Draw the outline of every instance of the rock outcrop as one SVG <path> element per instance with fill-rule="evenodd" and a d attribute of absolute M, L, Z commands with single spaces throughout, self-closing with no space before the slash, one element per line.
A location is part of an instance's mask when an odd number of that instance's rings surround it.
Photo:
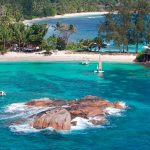
<path fill-rule="evenodd" d="M 74 118 L 79 117 L 87 119 L 88 121 L 94 125 L 96 125 L 104 123 L 107 121 L 106 116 L 108 115 L 105 110 L 107 108 L 114 108 L 120 110 L 124 109 L 125 107 L 123 103 L 121 102 L 117 102 L 113 103 L 95 96 L 88 96 L 77 100 L 64 101 L 60 100 L 55 100 L 47 98 L 37 100 L 33 100 L 31 101 L 26 103 L 27 106 L 32 107 L 39 107 L 48 108 L 47 110 L 39 113 L 33 116 L 33 121 L 29 124 L 32 126 L 37 129 L 44 129 L 50 127 L 51 127 L 57 130 L 70 130 L 72 126 L 76 126 L 78 122 L 74 121 L 73 122 Z"/>
<path fill-rule="evenodd" d="M 43 98 L 41 99 L 35 99 L 26 103 L 27 106 L 38 107 L 47 107 L 52 106 L 53 101 L 48 98 Z"/>
<path fill-rule="evenodd" d="M 107 122 L 107 119 L 103 117 L 95 117 L 91 119 L 90 122 L 95 125 L 97 125 Z"/>
<path fill-rule="evenodd" d="M 71 113 L 72 118 L 77 117 L 81 117 L 85 118 L 92 117 L 100 115 L 105 115 L 105 112 L 98 107 L 91 107 L 90 105 L 85 107 L 82 106 L 80 107 L 81 106 L 73 107 L 68 111 Z"/>
<path fill-rule="evenodd" d="M 54 108 L 54 109 L 43 112 L 37 115 L 33 122 L 33 124 L 32 124 L 34 128 L 39 129 L 44 129 L 50 127 L 51 127 L 57 130 L 70 130 L 71 128 L 71 116 L 69 112 L 65 109 L 60 107 L 61 108 Z"/>
<path fill-rule="evenodd" d="M 40 99 L 35 99 L 26 103 L 27 106 L 36 107 L 48 107 L 59 106 L 68 105 L 69 102 L 67 101 L 62 100 L 58 100 L 46 98 L 42 98 Z"/>

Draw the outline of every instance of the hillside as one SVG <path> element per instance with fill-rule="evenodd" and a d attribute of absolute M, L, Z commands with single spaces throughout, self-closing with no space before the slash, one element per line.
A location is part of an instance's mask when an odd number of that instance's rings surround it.
<path fill-rule="evenodd" d="M 116 3 L 117 0 L 77 0 L 41 0 L 43 1 L 35 0 L 1 0 L 0 3 L 1 7 L 0 9 L 0 13 L 2 13 L 4 8 L 6 9 L 6 8 L 10 10 L 13 13 L 20 14 L 25 18 L 30 18 L 48 16 L 53 16 L 57 14 L 75 13 L 80 12 L 99 11 L 104 11 L 109 4 Z"/>

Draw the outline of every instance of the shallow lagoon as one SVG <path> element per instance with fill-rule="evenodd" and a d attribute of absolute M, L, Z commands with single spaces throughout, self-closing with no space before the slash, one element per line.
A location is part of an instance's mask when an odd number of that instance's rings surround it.
<path fill-rule="evenodd" d="M 4 150 L 8 149 L 13 150 L 35 150 L 39 150 L 43 149 L 47 150 L 51 149 L 62 150 L 73 150 L 77 149 L 88 150 L 100 150 L 98 149 L 107 150 L 113 149 L 124 150 L 134 150 L 132 149 L 141 150 L 149 150 L 150 144 L 150 116 L 149 118 L 150 110 L 150 92 L 149 88 L 150 82 L 150 69 L 137 64 L 123 63 L 104 63 L 103 68 L 105 71 L 102 77 L 92 72 L 96 67 L 96 63 L 92 63 L 88 66 L 81 65 L 79 62 L 19 62 L 10 63 L 4 62 L 0 64 L 0 89 L 7 92 L 7 97 L 0 97 L 0 149 Z M 86 128 L 83 130 L 78 130 L 63 134 L 61 133 L 55 133 L 48 130 L 36 133 L 34 132 L 13 132 L 9 127 L 9 123 L 10 119 L 5 118 L 10 117 L 3 113 L 10 104 L 24 102 L 34 98 L 48 97 L 66 99 L 80 98 L 87 95 L 96 95 L 111 101 L 120 100 L 126 102 L 129 108 L 119 116 L 110 117 L 110 122 L 100 128 Z"/>

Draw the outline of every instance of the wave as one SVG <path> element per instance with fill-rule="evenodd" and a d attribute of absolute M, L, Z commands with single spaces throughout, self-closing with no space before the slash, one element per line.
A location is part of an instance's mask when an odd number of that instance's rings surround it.
<path fill-rule="evenodd" d="M 73 119 L 72 122 L 76 122 L 76 126 L 71 126 L 71 130 L 79 130 L 84 129 L 88 127 L 93 127 L 94 125 L 93 124 L 89 122 L 89 120 L 84 118 L 78 117 L 77 117 Z"/>
<path fill-rule="evenodd" d="M 125 102 L 119 101 L 121 102 L 118 102 L 120 106 L 122 106 L 123 109 L 126 109 L 128 107 Z"/>
<path fill-rule="evenodd" d="M 49 127 L 50 128 L 42 129 L 36 129 L 29 125 L 31 124 L 28 123 L 24 123 L 26 124 L 13 125 L 9 126 L 10 130 L 13 132 L 17 132 L 28 133 L 32 133 L 39 132 L 47 130 L 52 131 L 54 131 L 54 129 Z"/>
<path fill-rule="evenodd" d="M 112 108 L 113 107 L 109 107 L 105 109 L 105 111 L 108 115 L 115 116 L 121 116 L 121 112 L 120 109 Z"/>
<path fill-rule="evenodd" d="M 42 129 L 36 129 L 31 126 L 29 122 L 27 123 L 15 125 L 14 123 L 14 125 L 10 125 L 9 127 L 12 132 L 16 132 L 29 133 L 41 132 L 46 130 L 52 132 L 56 131 L 55 132 L 56 133 L 67 134 L 73 131 L 79 130 L 83 130 L 89 128 L 97 128 L 95 127 L 103 128 L 103 126 L 102 125 L 98 125 L 96 126 L 91 123 L 89 119 L 81 118 L 82 117 L 77 117 L 73 119 L 72 122 L 77 122 L 76 126 L 73 126 L 72 124 L 71 129 L 70 131 L 57 131 L 55 129 L 48 127 L 50 128 Z"/>
<path fill-rule="evenodd" d="M 122 111 L 123 113 L 127 107 L 126 103 L 122 102 L 118 102 L 119 104 L 123 109 L 119 109 L 111 107 L 107 107 L 105 110 L 106 113 L 111 116 L 121 116 L 122 115 Z"/>
<path fill-rule="evenodd" d="M 104 17 L 102 15 L 100 16 L 90 16 L 86 18 L 92 19 Z"/>
<path fill-rule="evenodd" d="M 0 120 L 4 120 L 16 118 L 27 118 L 31 116 L 35 115 L 41 112 L 46 111 L 46 110 L 56 108 L 54 107 L 44 107 L 46 108 L 40 107 L 29 107 L 26 105 L 24 104 L 26 103 L 15 103 L 10 105 L 9 105 L 4 108 L 4 113 L 0 115 L 0 117 L 1 115 Z"/>
<path fill-rule="evenodd" d="M 40 132 L 40 130 L 38 130 L 32 127 L 28 124 L 23 124 L 19 125 L 13 125 L 9 126 L 10 130 L 13 132 L 22 132 L 27 133 Z"/>
<path fill-rule="evenodd" d="M 86 18 L 93 19 L 97 17 L 95 17 L 88 17 Z"/>
<path fill-rule="evenodd" d="M 27 109 L 27 105 L 26 107 L 25 103 L 15 103 L 10 105 L 9 105 L 5 107 L 5 112 L 10 113 L 21 112 L 26 110 Z"/>

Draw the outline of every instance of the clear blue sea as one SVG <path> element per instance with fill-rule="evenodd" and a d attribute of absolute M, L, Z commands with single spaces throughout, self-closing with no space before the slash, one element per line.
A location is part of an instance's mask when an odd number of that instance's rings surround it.
<path fill-rule="evenodd" d="M 48 19 L 44 19 L 37 21 L 30 21 L 31 25 L 33 23 L 43 24 L 47 24 L 49 25 L 49 29 L 47 34 L 46 37 L 49 37 L 51 35 L 56 34 L 53 27 L 57 22 L 59 22 L 67 24 L 72 24 L 76 26 L 77 30 L 77 32 L 72 35 L 70 39 L 72 41 L 78 41 L 82 39 L 91 39 L 95 38 L 98 34 L 98 26 L 105 20 L 105 16 L 103 15 L 87 15 L 83 16 L 68 17 L 60 18 Z M 102 49 L 102 51 L 119 51 L 119 49 L 117 49 L 113 43 L 114 42 L 109 42 L 110 46 L 106 49 Z M 134 46 L 136 45 L 129 45 L 129 51 L 131 52 L 135 52 L 136 47 Z M 144 50 L 143 46 L 145 45 L 141 44 L 139 46 L 139 51 L 140 51 Z"/>
<path fill-rule="evenodd" d="M 81 65 L 79 62 L 16 62 L 13 63 L 5 62 L 0 63 L 0 90 L 3 90 L 7 92 L 7 97 L 0 97 L 0 150 L 150 150 L 150 116 L 149 118 L 150 111 L 150 69 L 137 64 L 123 63 L 104 63 L 103 66 L 104 71 L 103 76 L 99 76 L 92 71 L 96 69 L 96 63 L 92 63 L 88 66 Z M 5 113 L 7 107 L 14 103 L 19 103 L 28 101 L 34 98 L 40 98 L 45 97 L 66 99 L 65 100 L 76 98 L 80 98 L 87 95 L 93 95 L 102 97 L 111 101 L 116 101 L 120 100 L 124 102 L 128 105 L 128 109 L 119 116 L 110 117 L 109 122 L 101 128 L 86 128 L 82 130 L 71 131 L 70 133 L 55 133 L 48 130 L 39 132 L 15 132 L 10 129 L 10 114 Z"/>

